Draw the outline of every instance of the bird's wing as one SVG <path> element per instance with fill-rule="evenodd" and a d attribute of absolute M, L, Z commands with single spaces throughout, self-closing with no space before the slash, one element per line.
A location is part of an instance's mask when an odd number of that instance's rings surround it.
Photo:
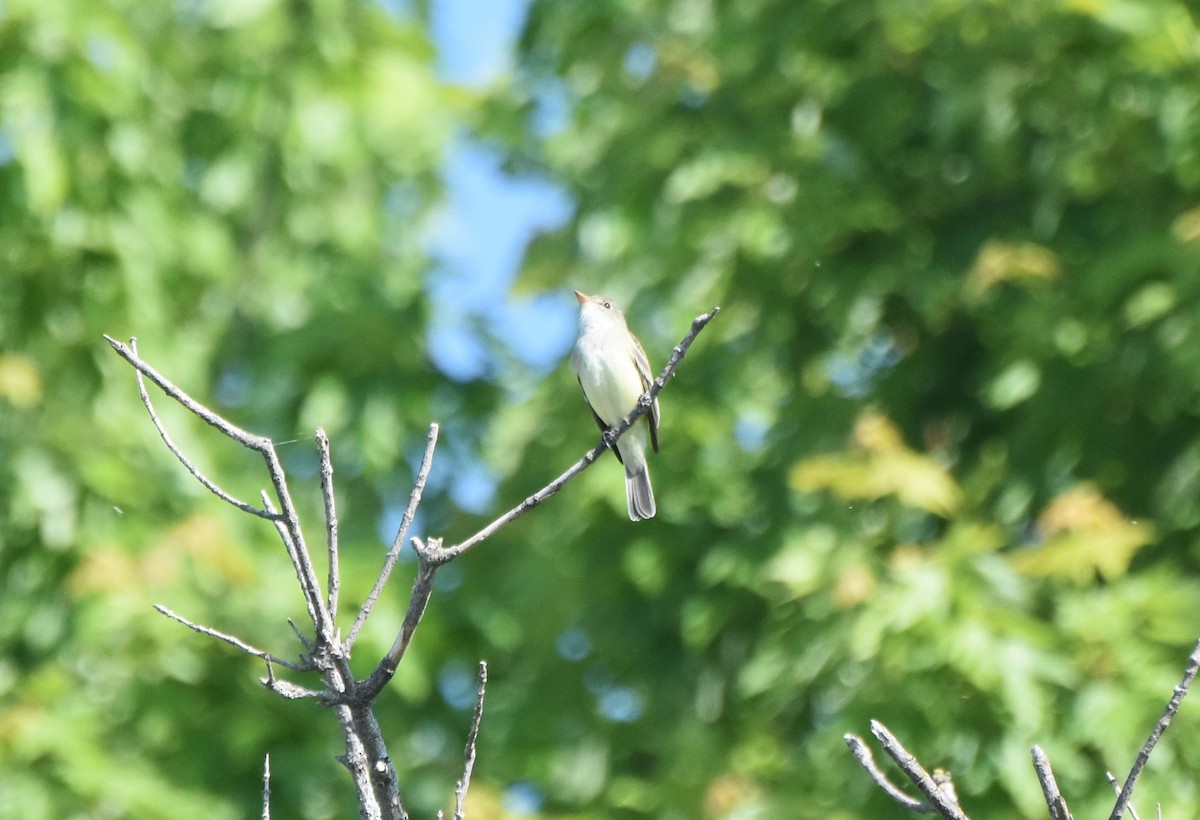
<path fill-rule="evenodd" d="M 631 335 L 634 349 L 634 362 L 641 378 L 643 393 L 647 391 L 653 383 L 654 377 L 651 371 L 649 362 L 644 350 L 639 341 Z M 658 431 L 660 419 L 660 415 L 658 399 L 655 398 L 648 414 L 648 421 L 652 446 L 655 452 L 659 451 L 658 438 Z"/>
<path fill-rule="evenodd" d="M 586 392 L 583 390 L 582 381 L 577 378 L 584 396 L 585 400 L 601 432 L 605 433 L 609 428 L 595 411 L 592 407 L 590 402 L 587 398 Z M 619 462 L 623 464 L 623 460 L 617 448 L 613 447 L 609 449 L 616 457 Z"/>

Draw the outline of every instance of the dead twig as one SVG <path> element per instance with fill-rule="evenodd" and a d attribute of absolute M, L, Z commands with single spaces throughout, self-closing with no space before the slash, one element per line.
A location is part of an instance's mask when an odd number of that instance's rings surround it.
<path fill-rule="evenodd" d="M 128 347 L 108 336 L 103 336 L 122 358 L 134 366 L 140 397 L 155 427 L 167 448 L 197 481 L 227 503 L 249 514 L 270 520 L 275 518 L 276 514 L 253 506 L 234 497 L 208 478 L 176 445 L 155 410 L 145 384 L 144 376 L 149 378 L 168 395 L 191 412 L 232 439 L 251 449 L 257 449 L 257 437 L 228 422 L 177 388 L 172 383 L 139 358 L 136 338 L 131 338 Z"/>
<path fill-rule="evenodd" d="M 921 813 L 931 812 L 932 808 L 929 804 L 908 795 L 890 781 L 885 773 L 878 768 L 870 749 L 862 739 L 856 735 L 848 733 L 843 737 L 853 755 L 867 772 L 874 782 L 891 798 L 905 808 Z"/>
<path fill-rule="evenodd" d="M 438 436 L 438 424 L 430 425 L 425 451 L 404 516 L 372 590 L 359 611 L 343 644 L 336 630 L 340 583 L 338 531 L 330 442 L 323 429 L 316 430 L 329 566 L 326 591 L 321 589 L 280 460 L 271 439 L 249 433 L 202 405 L 141 359 L 134 339 L 127 346 L 105 335 L 110 346 L 135 369 L 142 401 L 168 448 L 193 477 L 222 500 L 240 510 L 273 523 L 293 567 L 315 634 L 311 639 L 288 619 L 307 653 L 299 663 L 284 660 L 218 630 L 195 623 L 157 605 L 158 612 L 194 630 L 226 642 L 266 662 L 267 674 L 262 683 L 286 699 L 313 698 L 333 708 L 343 729 L 347 753 L 339 758 L 353 775 L 362 817 L 407 820 L 394 768 L 370 705 L 395 672 L 426 610 L 438 568 L 480 545 L 498 530 L 559 491 L 564 484 L 596 460 L 651 407 L 700 331 L 719 313 L 715 308 L 696 318 L 660 374 L 634 409 L 618 424 L 604 433 L 599 443 L 563 474 L 479 531 L 453 547 L 443 548 L 441 538 L 410 539 L 419 561 L 408 609 L 392 646 L 367 679 L 356 681 L 349 667 L 350 651 L 398 560 L 422 497 Z M 172 441 L 151 403 L 144 379 L 149 379 L 180 405 L 236 443 L 259 454 L 264 459 L 274 495 L 261 491 L 262 508 L 240 501 L 207 477 Z M 474 762 L 487 678 L 486 664 L 481 663 L 477 700 L 466 748 L 463 775 L 456 788 L 455 820 L 461 820 Z M 297 671 L 320 671 L 326 687 L 322 692 L 277 679 L 275 664 Z M 263 817 L 269 817 L 269 758 L 264 765 Z"/>
<path fill-rule="evenodd" d="M 1149 737 L 1139 752 L 1131 770 L 1120 792 L 1109 820 L 1120 820 L 1129 804 L 1137 780 L 1149 759 L 1151 753 L 1177 712 L 1200 668 L 1200 641 L 1198 641 L 1189 659 L 1181 682 L 1174 688 L 1172 696 L 1162 716 L 1156 724 Z"/>
<path fill-rule="evenodd" d="M 270 796 L 271 792 L 270 785 L 270 779 L 271 775 L 270 768 L 270 755 L 266 754 L 264 759 L 262 801 L 262 820 L 270 820 Z"/>
<path fill-rule="evenodd" d="M 328 601 L 327 605 L 332 622 L 336 623 L 339 599 L 340 583 L 338 523 L 333 485 L 333 471 L 329 440 L 323 428 L 316 429 L 316 440 L 320 463 L 321 488 L 324 505 L 327 539 L 328 576 L 327 585 Z"/>
<path fill-rule="evenodd" d="M 387 554 L 381 571 L 349 631 L 346 640 L 347 651 L 352 647 L 390 575 L 405 543 L 407 534 L 422 498 L 428 475 L 430 471 L 440 429 L 438 424 L 434 423 L 429 426 L 426 446 L 408 503 L 395 536 Z"/>
<path fill-rule="evenodd" d="M 250 655 L 281 666 L 300 672 L 311 671 L 316 668 L 312 663 L 294 662 L 281 658 L 259 649 L 247 643 L 236 637 L 212 628 L 204 626 L 179 615 L 161 604 L 155 604 L 154 609 L 163 615 L 201 634 L 207 635 L 227 643 Z"/>
<path fill-rule="evenodd" d="M 892 784 L 878 768 L 864 742 L 855 735 L 848 734 L 843 737 L 856 758 L 872 778 L 891 798 L 910 810 L 923 813 L 936 813 L 950 820 L 969 820 L 958 804 L 958 799 L 949 773 L 938 771 L 932 777 L 881 722 L 872 719 L 870 725 L 872 733 L 886 752 L 925 797 L 927 802 L 914 799 Z"/>
<path fill-rule="evenodd" d="M 1051 820 L 1073 820 L 1065 800 L 1059 790 L 1048 759 L 1044 752 L 1039 746 L 1035 745 L 1031 750 L 1032 761 L 1048 807 Z"/>
<path fill-rule="evenodd" d="M 1112 772 L 1106 771 L 1105 776 L 1107 781 L 1113 789 L 1114 794 L 1119 796 L 1121 791 L 1122 785 L 1121 783 Z M 1131 802 L 1127 809 L 1132 820 L 1140 820 L 1140 818 Z"/>
<path fill-rule="evenodd" d="M 479 668 L 476 701 L 471 725 L 468 736 L 464 753 L 464 765 L 462 778 L 457 783 L 455 793 L 455 805 L 454 820 L 464 820 L 465 801 L 476 757 L 476 743 L 483 714 L 484 702 L 487 680 L 487 665 L 485 661 L 480 661 Z"/>

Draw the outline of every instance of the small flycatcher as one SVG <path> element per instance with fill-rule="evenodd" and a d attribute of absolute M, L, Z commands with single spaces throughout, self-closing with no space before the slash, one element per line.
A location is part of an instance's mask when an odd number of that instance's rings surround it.
<path fill-rule="evenodd" d="M 653 381 L 648 359 L 640 343 L 629 331 L 623 312 L 609 299 L 602 296 L 591 296 L 575 291 L 580 306 L 580 333 L 571 358 L 571 365 L 578 378 L 585 398 L 601 431 L 607 431 L 634 409 Z M 622 435 L 613 451 L 625 469 L 628 513 L 632 521 L 650 519 L 656 514 L 656 508 L 646 460 L 647 443 L 658 453 L 659 404 L 656 398 L 650 410 Z"/>

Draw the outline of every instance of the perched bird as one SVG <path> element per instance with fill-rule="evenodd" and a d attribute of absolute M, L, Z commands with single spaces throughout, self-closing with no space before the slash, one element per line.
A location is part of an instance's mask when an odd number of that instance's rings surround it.
<path fill-rule="evenodd" d="M 577 376 L 585 398 L 601 431 L 607 431 L 634 409 L 653 381 L 649 363 L 641 345 L 628 329 L 623 312 L 609 299 L 602 296 L 591 296 L 575 291 L 580 307 L 580 331 L 571 359 L 571 367 Z M 649 411 L 621 436 L 613 451 L 625 468 L 628 515 L 634 521 L 649 519 L 655 515 L 656 507 L 646 461 L 647 443 L 658 451 L 659 404 L 656 398 Z"/>

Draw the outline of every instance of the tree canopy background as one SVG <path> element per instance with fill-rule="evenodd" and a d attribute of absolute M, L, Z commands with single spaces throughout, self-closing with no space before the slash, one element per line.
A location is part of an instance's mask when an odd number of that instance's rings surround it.
<path fill-rule="evenodd" d="M 139 405 L 132 375 L 99 336 L 138 337 L 143 355 L 177 383 L 242 426 L 281 440 L 311 528 L 319 522 L 312 429 L 324 425 L 334 444 L 349 606 L 369 587 L 432 420 L 444 428 L 421 532 L 454 537 L 539 488 L 597 440 L 567 367 L 527 366 L 484 321 L 494 365 L 464 382 L 436 369 L 427 346 L 438 276 L 427 249 L 449 142 L 463 133 L 505 156 L 512 170 L 556 179 L 575 201 L 569 224 L 532 242 L 511 298 L 601 290 L 619 299 L 656 365 L 698 312 L 723 307 L 663 395 L 662 454 L 652 463 L 660 515 L 644 525 L 625 520 L 618 465 L 609 458 L 449 571 L 381 708 L 411 809 L 425 817 L 447 804 L 459 768 L 478 658 L 490 661 L 491 683 L 472 797 L 475 816 L 900 817 L 846 753 L 841 735 L 882 719 L 927 763 L 952 770 L 963 804 L 977 816 L 1036 816 L 1042 803 L 1027 752 L 1041 743 L 1076 814 L 1095 815 L 1113 802 L 1103 771 L 1126 772 L 1200 636 L 1197 525 L 1200 521 L 1200 36 L 1191 7 L 1171 0 L 868 2 L 542 0 L 531 7 L 514 72 L 482 93 L 437 78 L 423 7 L 406 14 L 356 2 L 5 3 L 0 24 L 0 817 L 237 817 L 257 812 L 262 754 L 271 752 L 278 817 L 353 816 L 334 722 L 309 703 L 281 702 L 257 685 L 257 665 L 154 614 L 154 602 L 287 655 L 301 604 L 270 526 L 229 511 L 173 463 Z M 1168 817 L 1200 812 L 1196 705 L 1187 701 L 1134 796 L 1144 814 L 1160 799 Z M 257 463 L 160 401 L 171 432 L 204 469 L 245 498 L 262 486 Z M 359 649 L 364 675 L 400 622 L 409 579 L 402 567 Z M 480 470 L 499 482 L 487 511 L 455 499 L 455 485 Z"/>

